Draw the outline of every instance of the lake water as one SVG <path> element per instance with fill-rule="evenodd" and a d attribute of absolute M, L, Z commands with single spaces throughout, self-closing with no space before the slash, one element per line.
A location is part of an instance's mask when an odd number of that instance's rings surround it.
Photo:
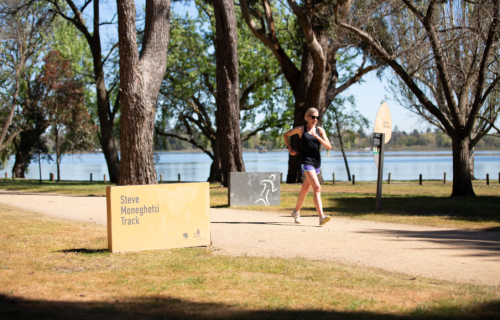
<path fill-rule="evenodd" d="M 384 179 L 387 179 L 387 175 L 390 171 L 392 180 L 417 180 L 421 172 L 423 179 L 443 179 L 443 173 L 447 172 L 447 180 L 453 180 L 451 151 L 385 151 Z M 206 181 L 210 170 L 211 160 L 205 153 L 166 152 L 158 152 L 159 160 L 156 164 L 156 168 L 158 175 L 162 174 L 165 181 L 177 180 L 179 172 L 183 181 Z M 104 173 L 109 177 L 103 153 L 88 153 L 86 154 L 67 155 L 62 158 L 61 165 L 61 180 L 89 180 L 89 176 L 92 172 L 94 181 L 102 181 Z M 284 180 L 286 178 L 288 163 L 288 152 L 284 151 L 263 153 L 251 152 L 244 152 L 243 156 L 247 172 L 255 172 L 278 171 L 283 173 Z M 350 172 L 355 175 L 357 181 L 376 181 L 377 173 L 372 151 L 354 151 L 347 154 Z M 484 180 L 488 172 L 491 179 L 497 179 L 500 171 L 500 151 L 475 151 L 475 177 Z M 340 151 L 330 152 L 329 158 L 324 150 L 322 156 L 322 169 L 325 180 L 331 180 L 334 171 L 337 180 L 347 180 L 347 174 Z M 42 162 L 42 179 L 48 179 L 51 172 L 56 174 L 56 166 L 53 162 L 49 164 Z M 31 163 L 26 177 L 32 179 L 39 179 L 38 163 Z M 5 171 L 10 178 L 14 159 L 12 155 L 6 168 L 0 171 L 0 177 L 5 177 Z"/>

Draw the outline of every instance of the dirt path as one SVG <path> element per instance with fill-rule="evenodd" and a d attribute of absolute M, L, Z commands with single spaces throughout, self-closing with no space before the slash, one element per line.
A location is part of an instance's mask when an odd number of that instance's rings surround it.
<path fill-rule="evenodd" d="M 274 213 L 225 209 L 211 209 L 212 233 L 213 247 L 221 254 L 288 258 L 293 257 L 301 257 L 314 260 L 327 260 L 351 263 L 405 273 L 411 277 L 420 276 L 457 282 L 485 285 L 500 285 L 500 233 L 459 230 L 374 222 L 340 218 L 335 218 L 323 227 L 318 227 L 318 217 L 302 217 L 303 225 L 294 225 L 291 217 Z M 104 197 L 85 197 L 48 194 L 15 192 L 0 190 L 0 202 L 59 218 L 102 224 L 106 225 L 106 201 Z"/>

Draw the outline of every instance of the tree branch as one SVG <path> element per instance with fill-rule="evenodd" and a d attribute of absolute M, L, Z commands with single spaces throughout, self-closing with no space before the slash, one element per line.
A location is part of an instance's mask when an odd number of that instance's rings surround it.
<path fill-rule="evenodd" d="M 209 156 L 212 160 L 214 159 L 214 155 L 207 149 L 201 145 L 191 138 L 189 138 L 191 139 L 185 138 L 177 134 L 172 133 L 168 133 L 160 131 L 158 128 L 154 128 L 157 135 L 159 135 L 169 137 L 173 137 L 180 140 L 190 143 L 201 150 Z"/>
<path fill-rule="evenodd" d="M 439 119 L 447 131 L 450 135 L 455 132 L 455 130 L 447 118 L 426 96 L 416 84 L 400 64 L 390 56 L 382 46 L 378 43 L 367 33 L 355 27 L 339 21 L 338 16 L 338 9 L 336 5 L 335 10 L 335 21 L 337 25 L 353 32 L 369 43 L 372 49 L 379 55 L 382 60 L 388 64 L 405 83 L 421 103 L 428 111 Z"/>
<path fill-rule="evenodd" d="M 484 101 L 484 97 L 482 97 L 482 93 L 486 79 L 486 74 L 488 62 L 488 59 L 493 49 L 493 42 L 498 36 L 498 32 L 497 28 L 500 17 L 499 10 L 499 0 L 493 0 L 495 9 L 493 16 L 492 22 L 488 31 L 488 36 L 484 50 L 482 60 L 480 66 L 478 77 L 476 90 L 472 107 L 470 112 L 469 117 L 465 126 L 465 132 L 470 132 L 474 119 L 479 111 L 481 105 L 481 101 Z"/>
<path fill-rule="evenodd" d="M 249 7 L 247 4 L 246 0 L 241 0 L 240 5 L 241 11 L 247 25 L 252 33 L 266 46 L 271 50 L 273 54 L 276 58 L 283 72 L 293 91 L 297 90 L 298 81 L 300 76 L 300 72 L 288 55 L 285 53 L 276 37 L 272 38 L 271 35 L 273 34 L 266 34 L 264 29 L 258 29 L 254 21 L 251 16 Z"/>

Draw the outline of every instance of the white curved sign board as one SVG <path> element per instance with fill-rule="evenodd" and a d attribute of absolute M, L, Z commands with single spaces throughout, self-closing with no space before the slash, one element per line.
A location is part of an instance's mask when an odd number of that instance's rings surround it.
<path fill-rule="evenodd" d="M 385 143 L 388 143 L 390 140 L 392 132 L 392 121 L 390 111 L 388 106 L 386 102 L 383 102 L 378 111 L 375 121 L 374 129 L 374 133 L 385 133 Z M 380 150 L 374 146 L 373 151 L 375 162 L 378 168 L 378 155 Z"/>
<path fill-rule="evenodd" d="M 392 123 L 390 111 L 388 106 L 386 102 L 384 102 L 380 107 L 377 114 L 375 122 L 374 131 L 374 133 L 385 133 L 385 143 L 388 143 L 390 140 L 392 132 Z"/>

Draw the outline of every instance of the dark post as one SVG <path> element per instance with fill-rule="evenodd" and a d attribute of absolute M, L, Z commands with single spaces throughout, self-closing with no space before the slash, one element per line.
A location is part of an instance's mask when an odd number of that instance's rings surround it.
<path fill-rule="evenodd" d="M 388 173 L 388 184 L 392 183 L 391 182 L 391 173 Z"/>
<path fill-rule="evenodd" d="M 486 174 L 486 184 L 489 185 L 490 184 L 489 181 L 489 174 Z"/>
<path fill-rule="evenodd" d="M 103 178 L 103 182 L 106 183 L 106 174 L 104 174 Z"/>
<path fill-rule="evenodd" d="M 281 173 L 281 185 L 283 182 L 283 173 Z"/>
<path fill-rule="evenodd" d="M 335 182 L 335 173 L 332 173 L 332 183 L 334 186 Z M 500 177 L 500 172 L 499 174 L 499 179 Z"/>
<path fill-rule="evenodd" d="M 52 173 L 50 173 L 50 181 L 52 181 L 53 183 L 54 179 L 54 174 Z"/>
<path fill-rule="evenodd" d="M 355 185 L 355 176 L 353 173 L 352 178 L 352 184 Z"/>
<path fill-rule="evenodd" d="M 179 172 L 178 177 L 178 182 L 181 182 L 181 175 Z"/>
<path fill-rule="evenodd" d="M 381 208 L 381 196 L 382 192 L 383 172 L 384 159 L 385 139 L 385 133 L 374 133 L 373 141 L 374 149 L 375 147 L 379 148 L 378 174 L 377 179 L 377 183 L 376 206 L 376 212 L 379 212 Z"/>
<path fill-rule="evenodd" d="M 444 178 L 443 183 L 446 184 L 446 172 L 444 172 Z"/>
<path fill-rule="evenodd" d="M 5 179 L 9 178 L 8 177 L 8 173 L 6 171 L 5 173 Z M 499 179 L 500 177 L 500 172 L 499 174 Z"/>
<path fill-rule="evenodd" d="M 93 178 L 92 173 L 90 173 L 90 182 L 92 182 Z"/>
<path fill-rule="evenodd" d="M 163 176 L 164 175 L 160 174 L 160 183 L 163 183 Z"/>
<path fill-rule="evenodd" d="M 419 185 L 422 185 L 422 174 L 419 174 Z"/>

